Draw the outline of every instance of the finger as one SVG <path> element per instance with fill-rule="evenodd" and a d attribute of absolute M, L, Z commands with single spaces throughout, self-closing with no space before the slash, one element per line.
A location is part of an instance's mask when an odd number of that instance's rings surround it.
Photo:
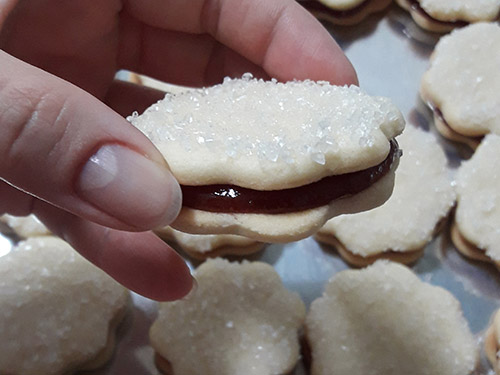
<path fill-rule="evenodd" d="M 229 48 L 223 45 L 207 34 L 189 34 L 141 25 L 136 19 L 122 15 L 122 28 L 128 30 L 129 38 L 122 39 L 122 50 L 126 52 L 121 54 L 121 68 L 153 76 L 162 81 L 187 86 L 196 87 L 218 83 L 226 76 L 240 76 L 244 73 L 249 72 L 260 78 L 269 78 L 263 69 Z M 138 43 L 142 44 L 140 49 L 132 47 Z M 131 35 L 140 35 L 140 40 Z M 131 30 L 137 30 L 133 34 Z"/>
<path fill-rule="evenodd" d="M 7 213 L 16 216 L 26 216 L 30 214 L 32 210 L 33 202 L 35 198 L 21 191 L 10 185 L 4 181 L 0 180 L 0 216 Z"/>
<path fill-rule="evenodd" d="M 335 84 L 345 84 L 358 83 L 354 69 L 337 44 L 322 25 L 313 16 L 294 1 L 288 0 L 192 0 L 188 8 L 183 0 L 174 0 L 162 1 L 158 0 L 138 1 L 128 1 L 124 21 L 126 31 L 121 42 L 121 62 L 133 69 L 142 68 L 144 73 L 162 78 L 162 71 L 172 64 L 188 60 L 185 54 L 196 53 L 205 67 L 211 63 L 214 46 L 214 42 L 204 44 L 198 39 L 190 34 L 208 34 L 229 49 L 234 51 L 256 66 L 261 66 L 268 75 L 282 80 L 301 79 L 327 80 Z M 178 43 L 165 43 L 172 39 L 172 35 L 161 31 L 161 29 L 187 33 Z M 206 70 L 196 65 L 186 64 L 184 74 L 192 74 L 200 79 L 199 72 Z M 130 21 L 131 15 L 141 23 Z M 159 66 L 158 61 L 164 64 Z"/>
<path fill-rule="evenodd" d="M 36 200 L 33 206 L 33 213 L 54 233 L 62 238 L 91 262 L 129 289 L 148 298 L 161 301 L 173 300 L 181 298 L 189 292 L 193 285 L 193 279 L 187 266 L 182 258 L 170 247 L 151 232 L 143 232 L 139 233 L 125 232 L 105 227 L 86 221 L 67 212 L 60 210 L 41 201 Z"/>
<path fill-rule="evenodd" d="M 112 110 L 90 95 L 68 83 L 16 59 L 0 51 L 2 89 L 0 93 L 0 125 L 3 133 L 0 139 L 0 177 L 17 188 L 86 219 L 107 226 L 130 230 L 143 230 L 165 225 L 174 219 L 180 209 L 181 195 L 179 186 L 168 170 L 168 166 L 160 154 L 148 139 Z"/>

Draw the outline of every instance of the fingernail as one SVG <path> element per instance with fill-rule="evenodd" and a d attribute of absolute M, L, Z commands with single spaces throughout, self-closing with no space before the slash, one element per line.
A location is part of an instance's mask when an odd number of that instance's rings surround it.
<path fill-rule="evenodd" d="M 193 275 L 192 282 L 192 287 L 190 291 L 180 300 L 184 301 L 188 301 L 193 299 L 198 289 L 198 283 L 195 277 Z"/>
<path fill-rule="evenodd" d="M 173 221 L 180 211 L 182 198 L 181 191 L 178 183 L 167 168 L 128 148 L 117 144 L 108 144 L 100 148 L 85 164 L 78 179 L 76 189 L 81 198 L 96 206 L 108 214 L 138 228 L 149 229 L 167 225 Z"/>

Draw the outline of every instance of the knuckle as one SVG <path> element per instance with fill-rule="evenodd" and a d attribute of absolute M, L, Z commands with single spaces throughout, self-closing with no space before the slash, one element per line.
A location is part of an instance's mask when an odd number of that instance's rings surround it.
<path fill-rule="evenodd" d="M 6 99 L 0 105 L 0 123 L 3 135 L 0 140 L 0 152 L 2 156 L 0 163 L 2 177 L 7 178 L 12 169 L 26 168 L 36 160 L 40 160 L 40 156 L 47 156 L 57 145 L 64 133 L 64 126 L 56 126 L 60 120 L 65 107 L 65 101 L 53 94 L 43 92 L 34 88 L 17 88 L 9 88 L 7 92 L 4 91 L 2 97 Z"/>

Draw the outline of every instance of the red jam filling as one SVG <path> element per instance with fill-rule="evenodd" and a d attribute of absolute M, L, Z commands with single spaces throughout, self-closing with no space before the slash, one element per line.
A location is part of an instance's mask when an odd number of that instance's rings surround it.
<path fill-rule="evenodd" d="M 328 15 L 334 18 L 340 19 L 345 18 L 350 18 L 356 15 L 366 7 L 371 0 L 366 0 L 354 7 L 349 9 L 343 10 L 336 10 L 328 7 L 317 0 L 298 0 L 296 1 L 311 12 L 316 13 L 320 13 Z"/>
<path fill-rule="evenodd" d="M 205 211 L 223 213 L 247 213 L 278 214 L 302 211 L 326 205 L 337 199 L 359 193 L 372 185 L 388 173 L 392 166 L 399 158 L 401 154 L 396 141 L 392 139 L 390 152 L 384 161 L 377 165 L 360 171 L 326 177 L 316 182 L 302 186 L 288 189 L 264 191 L 250 189 L 232 185 L 225 185 L 181 186 L 183 194 L 183 206 Z"/>
<path fill-rule="evenodd" d="M 434 23 L 437 23 L 441 25 L 453 27 L 458 27 L 456 28 L 467 26 L 469 23 L 465 21 L 459 21 L 461 20 L 453 21 L 442 21 L 434 18 L 425 11 L 421 6 L 418 0 L 406 0 L 412 10 L 417 12 L 422 16 Z"/>

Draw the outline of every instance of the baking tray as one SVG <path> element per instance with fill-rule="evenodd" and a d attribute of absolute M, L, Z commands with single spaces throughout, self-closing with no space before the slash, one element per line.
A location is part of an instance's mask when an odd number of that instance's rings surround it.
<path fill-rule="evenodd" d="M 438 39 L 438 35 L 421 31 L 413 22 L 407 13 L 393 5 L 388 10 L 372 16 L 359 25 L 348 27 L 335 27 L 325 24 L 357 69 L 361 87 L 370 94 L 390 97 L 403 113 L 408 124 L 420 127 L 431 132 L 435 132 L 432 122 L 432 114 L 419 99 L 418 90 L 421 76 L 427 68 L 429 57 Z M 500 278 L 497 270 L 492 266 L 468 260 L 459 255 L 451 243 L 446 229 L 426 247 L 424 256 L 411 268 L 425 281 L 445 288 L 455 295 L 461 303 L 463 311 L 472 331 L 480 342 L 492 315 L 500 305 Z M 322 293 L 324 284 L 334 274 L 348 267 L 331 247 L 318 244 L 312 237 L 294 243 L 269 245 L 265 250 L 250 257 L 250 259 L 263 261 L 273 265 L 288 288 L 299 293 L 307 306 Z M 90 375 L 142 375 L 159 374 L 153 363 L 153 351 L 148 342 L 148 330 L 155 317 L 156 303 L 133 293 L 133 309 L 120 329 L 115 354 L 109 364 L 101 370 L 84 373 Z M 452 174 L 464 158 L 470 157 L 470 152 L 436 135 L 447 154 Z M 14 242 L 7 235 L 0 235 L 0 256 L 8 252 Z M 475 375 L 489 375 L 493 373 L 482 352 L 480 365 Z M 300 363 L 292 375 L 305 375 L 304 364 Z M 191 266 L 197 266 L 187 259 Z"/>

